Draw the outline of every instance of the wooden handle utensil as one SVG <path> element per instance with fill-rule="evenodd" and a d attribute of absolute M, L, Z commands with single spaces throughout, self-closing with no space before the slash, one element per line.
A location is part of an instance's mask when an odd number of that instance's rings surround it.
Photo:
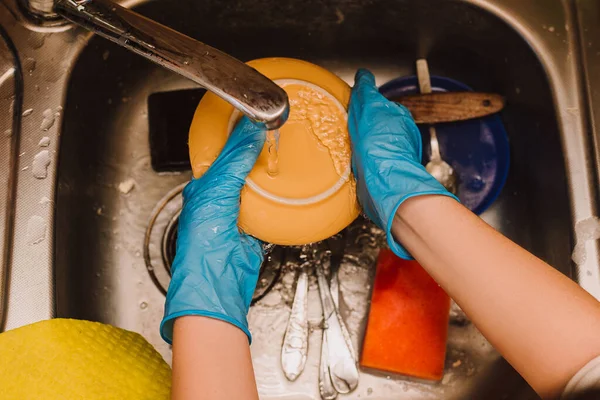
<path fill-rule="evenodd" d="M 418 94 L 389 99 L 397 102 L 408 108 L 417 124 L 429 124 L 459 121 L 482 117 L 499 112 L 505 106 L 505 99 L 500 95 L 496 94 L 473 92 L 437 92 L 439 93 Z"/>

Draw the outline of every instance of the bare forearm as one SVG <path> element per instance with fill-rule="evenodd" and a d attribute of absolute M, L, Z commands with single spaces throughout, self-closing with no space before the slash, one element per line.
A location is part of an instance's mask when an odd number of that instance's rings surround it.
<path fill-rule="evenodd" d="M 206 400 L 228 400 L 232 399 L 251 400 L 258 399 L 248 340 L 245 333 L 231 324 L 214 319 L 196 316 L 184 316 L 176 319 L 174 324 L 173 351 L 173 376 L 172 399 L 177 400 L 199 399 Z"/>
<path fill-rule="evenodd" d="M 486 337 L 543 398 L 556 396 L 578 369 L 600 353 L 600 305 L 595 299 L 573 282 L 534 256 L 504 237 L 454 200 L 443 196 L 422 196 L 405 201 L 397 211 L 392 228 L 393 234 L 462 308 Z"/>

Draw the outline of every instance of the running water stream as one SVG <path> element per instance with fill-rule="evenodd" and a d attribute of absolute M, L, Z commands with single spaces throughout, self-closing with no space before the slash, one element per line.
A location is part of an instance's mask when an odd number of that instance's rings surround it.
<path fill-rule="evenodd" d="M 277 128 L 277 130 L 273 130 L 267 131 L 267 135 L 268 153 L 269 151 L 267 170 L 269 176 L 273 177 L 277 176 L 279 172 L 278 161 L 278 150 L 279 144 L 280 132 Z"/>

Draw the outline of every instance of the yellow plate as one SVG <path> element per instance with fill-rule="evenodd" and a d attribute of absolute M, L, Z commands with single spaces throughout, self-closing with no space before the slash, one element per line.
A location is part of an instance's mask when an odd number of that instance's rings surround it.
<path fill-rule="evenodd" d="M 251 61 L 248 64 L 279 84 L 288 92 L 292 106 L 290 121 L 281 129 L 280 142 L 280 156 L 281 174 L 271 178 L 265 174 L 269 151 L 267 142 L 250 176 L 250 180 L 242 191 L 239 224 L 242 230 L 266 242 L 284 245 L 300 245 L 325 239 L 339 232 L 351 223 L 359 214 L 354 177 L 348 172 L 350 167 L 350 148 L 345 118 L 350 95 L 350 87 L 334 74 L 316 65 L 299 60 L 284 58 L 268 58 Z M 189 139 L 190 158 L 194 175 L 197 179 L 205 172 L 221 151 L 226 141 L 237 112 L 231 105 L 211 93 L 207 93 L 200 102 L 190 128 Z M 297 124 L 300 120 L 295 114 L 299 84 L 303 86 L 311 95 L 321 96 L 317 105 L 308 111 L 320 113 L 313 122 L 320 126 L 336 113 L 336 133 L 339 137 L 329 141 L 327 132 L 323 137 L 311 134 L 302 139 Z M 328 154 L 335 154 L 331 146 L 338 146 L 343 157 L 332 157 Z M 310 157 L 304 155 L 303 150 L 310 151 Z M 294 166 L 293 171 L 285 166 Z"/>

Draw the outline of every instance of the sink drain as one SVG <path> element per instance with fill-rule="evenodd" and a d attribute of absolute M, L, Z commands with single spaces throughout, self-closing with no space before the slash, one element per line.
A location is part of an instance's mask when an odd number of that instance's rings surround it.
<path fill-rule="evenodd" d="M 181 184 L 170 191 L 160 200 L 154 209 L 147 228 L 144 243 L 144 256 L 146 267 L 153 282 L 162 293 L 166 295 L 171 276 L 171 267 L 176 254 L 176 245 L 179 219 L 183 203 L 182 193 L 186 184 Z M 257 286 L 253 298 L 253 303 L 259 300 L 266 295 L 278 280 L 286 254 L 285 249 L 279 246 L 265 246 L 267 254 L 261 267 Z"/>
<path fill-rule="evenodd" d="M 179 221 L 180 211 L 173 216 L 167 225 L 163 235 L 162 242 L 162 255 L 163 261 L 168 271 L 171 275 L 171 266 L 176 254 L 176 245 L 178 230 L 178 225 Z"/>
<path fill-rule="evenodd" d="M 170 191 L 158 202 L 152 213 L 146 232 L 144 242 L 144 258 L 146 267 L 153 282 L 162 293 L 166 295 L 167 290 L 170 280 L 170 266 L 176 252 L 172 251 L 172 256 L 167 256 L 163 249 L 163 243 L 168 235 L 169 227 L 171 232 L 176 231 L 176 222 L 181 211 L 182 207 L 182 194 L 185 184 L 181 184 Z"/>

